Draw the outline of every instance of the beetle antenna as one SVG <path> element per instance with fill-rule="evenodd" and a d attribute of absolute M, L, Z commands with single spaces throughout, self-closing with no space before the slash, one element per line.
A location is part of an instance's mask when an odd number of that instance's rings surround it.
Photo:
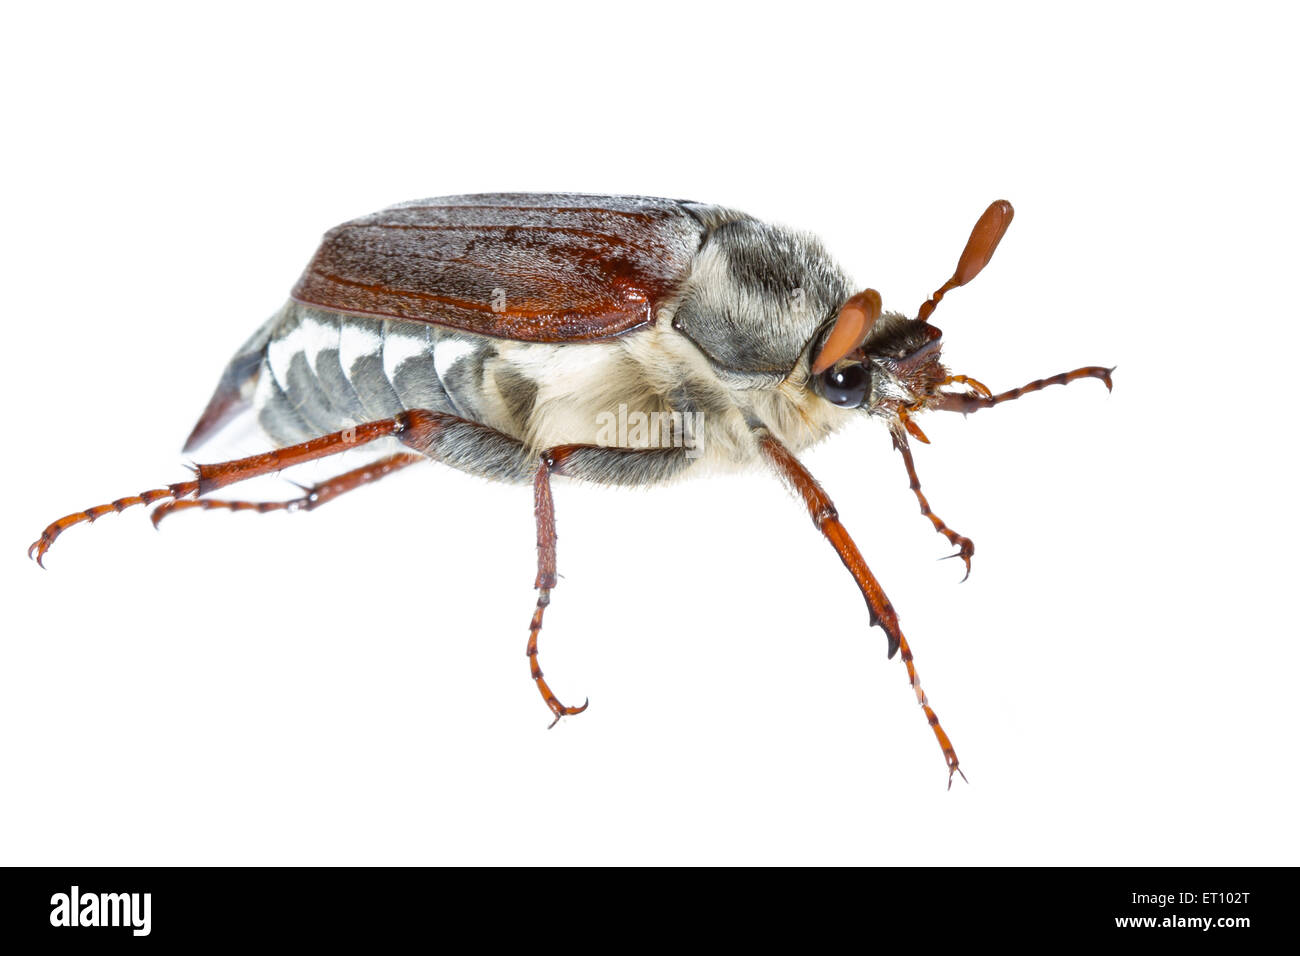
<path fill-rule="evenodd" d="M 960 258 L 956 271 L 951 278 L 932 295 L 919 309 L 918 320 L 926 322 L 946 293 L 968 283 L 976 277 L 990 261 L 995 250 L 1008 229 L 1015 212 L 1010 203 L 1004 200 L 998 200 L 991 204 L 981 216 L 974 227 Z"/>
<path fill-rule="evenodd" d="M 882 311 L 881 295 L 875 289 L 867 289 L 851 297 L 840 309 L 836 321 L 812 365 L 812 374 L 817 375 L 834 365 L 864 342 L 872 327 L 879 318 Z"/>

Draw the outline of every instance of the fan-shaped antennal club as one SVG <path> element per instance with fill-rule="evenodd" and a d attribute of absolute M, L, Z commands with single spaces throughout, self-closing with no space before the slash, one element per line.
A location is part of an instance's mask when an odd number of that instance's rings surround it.
<path fill-rule="evenodd" d="M 979 218 L 961 255 L 955 274 L 921 306 L 918 315 L 918 320 L 926 321 L 947 292 L 968 283 L 976 277 L 989 262 L 1013 219 L 1014 211 L 1010 203 L 1004 200 L 998 200 L 991 204 Z"/>
<path fill-rule="evenodd" d="M 875 289 L 868 289 L 854 295 L 842 306 L 832 329 L 822 346 L 812 366 L 812 374 L 817 375 L 831 367 L 863 343 L 882 311 L 881 295 Z"/>

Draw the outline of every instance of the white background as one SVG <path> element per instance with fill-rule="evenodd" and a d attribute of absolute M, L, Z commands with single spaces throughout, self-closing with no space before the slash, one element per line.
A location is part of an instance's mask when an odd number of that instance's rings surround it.
<path fill-rule="evenodd" d="M 1088 5 L 1072 16 L 1044 7 L 694 4 L 459 6 L 71 6 L 7 16 L 2 74 L 6 461 L 0 544 L 5 622 L 0 647 L 0 862 L 33 864 L 254 863 L 1296 863 L 1294 390 L 1296 227 L 1294 13 L 1286 6 Z M 1001 389 L 1083 364 L 1117 364 L 1114 393 L 1087 381 L 970 417 L 930 415 L 917 463 L 935 510 L 978 544 L 969 582 L 919 513 L 885 433 L 864 424 L 807 454 L 899 611 L 926 686 L 971 779 L 947 792 L 941 754 L 852 582 L 794 501 L 765 473 L 644 492 L 557 486 L 561 579 L 543 637 L 543 664 L 560 697 L 592 708 L 551 731 L 523 656 L 535 571 L 530 493 L 425 465 L 309 515 L 185 514 L 155 535 L 142 509 L 67 533 L 39 572 L 23 549 L 53 517 L 186 476 L 179 448 L 231 351 L 278 306 L 329 226 L 403 199 L 488 190 L 633 192 L 718 202 L 819 233 L 854 277 L 909 313 L 950 273 L 975 217 L 996 197 L 1015 203 L 1017 219 L 989 270 L 937 311 L 949 365 Z M 276 479 L 247 492 L 282 496 L 291 487 Z"/>

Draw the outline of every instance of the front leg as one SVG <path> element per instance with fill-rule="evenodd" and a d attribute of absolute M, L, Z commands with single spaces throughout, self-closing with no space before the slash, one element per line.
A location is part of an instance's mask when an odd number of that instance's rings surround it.
<path fill-rule="evenodd" d="M 901 453 L 909 477 L 910 487 L 919 502 L 922 514 L 929 519 L 936 531 L 946 537 L 948 541 L 960 550 L 946 557 L 959 557 L 964 561 L 966 573 L 963 581 L 969 576 L 974 548 L 973 541 L 949 528 L 932 510 L 927 499 L 922 490 L 906 435 L 900 432 L 894 432 L 893 437 L 894 447 Z"/>
<path fill-rule="evenodd" d="M 1111 377 L 1115 367 L 1084 367 L 1034 381 L 1020 387 L 996 394 L 988 394 L 988 390 L 980 385 L 975 394 L 942 392 L 934 399 L 926 402 L 928 408 L 945 411 L 954 411 L 966 414 L 1018 399 L 1024 395 L 1055 385 L 1066 385 L 1085 378 L 1094 378 L 1102 381 L 1110 392 L 1113 384 Z M 965 376 L 952 376 L 948 381 L 964 381 Z"/>
<path fill-rule="evenodd" d="M 884 630 L 888 639 L 889 657 L 900 651 L 913 689 L 941 748 L 949 770 L 949 788 L 955 773 L 965 778 L 951 742 L 930 705 L 919 681 L 909 645 L 899 626 L 897 615 L 880 585 L 870 570 L 857 547 L 841 523 L 832 501 L 816 480 L 788 450 L 766 428 L 759 428 L 755 437 L 765 458 L 787 485 L 802 499 L 815 525 L 832 545 L 858 585 L 867 603 L 870 621 Z"/>

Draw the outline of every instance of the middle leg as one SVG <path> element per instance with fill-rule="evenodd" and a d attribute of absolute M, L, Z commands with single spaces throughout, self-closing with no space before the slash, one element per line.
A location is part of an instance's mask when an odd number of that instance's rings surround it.
<path fill-rule="evenodd" d="M 670 477 L 691 462 L 682 448 L 650 449 L 632 449 L 586 445 L 565 445 L 549 449 L 541 454 L 534 476 L 534 509 L 537 532 L 538 570 L 535 586 L 538 592 L 537 604 L 531 621 L 527 652 L 532 676 L 544 700 L 554 716 L 551 728 L 563 717 L 578 714 L 587 709 L 589 700 L 579 707 L 566 706 L 559 701 L 546 682 L 538 661 L 538 639 L 552 590 L 557 584 L 557 539 L 554 504 L 550 480 L 552 473 L 607 483 L 636 485 L 653 483 Z"/>

